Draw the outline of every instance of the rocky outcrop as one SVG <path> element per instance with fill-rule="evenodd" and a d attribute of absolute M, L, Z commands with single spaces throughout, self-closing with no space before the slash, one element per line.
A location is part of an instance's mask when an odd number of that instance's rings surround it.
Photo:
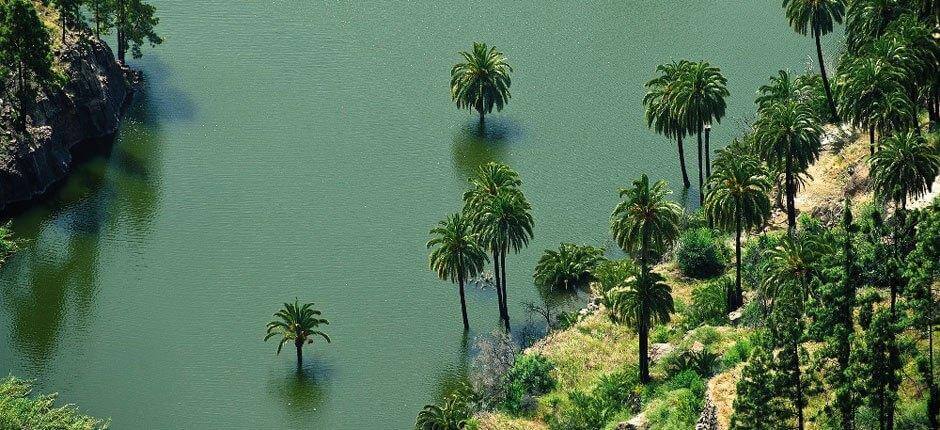
<path fill-rule="evenodd" d="M 74 148 L 81 143 L 109 141 L 117 130 L 126 104 L 130 99 L 139 77 L 136 73 L 116 62 L 110 48 L 104 43 L 85 38 L 69 45 L 65 51 L 57 53 L 56 59 L 67 79 L 62 87 L 41 94 L 28 115 L 27 136 L 18 136 L 8 131 L 12 122 L 11 106 L 4 99 L 1 121 L 6 129 L 1 139 L 4 147 L 0 153 L 0 210 L 13 203 L 27 201 L 42 195 L 54 184 L 65 177 L 72 168 Z"/>
<path fill-rule="evenodd" d="M 706 395 L 704 404 L 704 408 L 695 426 L 695 430 L 719 430 L 719 425 L 717 413 L 717 409 L 712 400 L 710 395 Z"/>

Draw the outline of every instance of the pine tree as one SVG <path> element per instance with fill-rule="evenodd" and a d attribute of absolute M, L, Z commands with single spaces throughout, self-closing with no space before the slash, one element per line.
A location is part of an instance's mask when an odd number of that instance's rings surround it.
<path fill-rule="evenodd" d="M 786 408 L 781 399 L 776 396 L 774 384 L 775 380 L 775 375 L 773 371 L 773 356 L 771 351 L 767 346 L 758 344 L 754 349 L 747 363 L 743 369 L 741 377 L 736 386 L 737 395 L 733 403 L 733 414 L 731 418 L 731 430 L 773 430 L 778 428 L 779 420 L 775 417 L 786 416 Z"/>

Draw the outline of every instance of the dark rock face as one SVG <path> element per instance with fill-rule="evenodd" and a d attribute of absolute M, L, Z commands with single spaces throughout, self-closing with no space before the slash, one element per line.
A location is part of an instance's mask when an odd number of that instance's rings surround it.
<path fill-rule="evenodd" d="M 105 44 L 94 40 L 83 40 L 68 47 L 66 51 L 57 54 L 57 59 L 64 67 L 67 80 L 64 86 L 41 94 L 29 115 L 27 139 L 17 139 L 7 134 L 3 139 L 5 146 L 0 157 L 0 211 L 12 203 L 27 201 L 43 195 L 53 184 L 65 177 L 72 168 L 74 147 L 85 142 L 101 142 L 111 137 L 118 129 L 124 107 L 131 97 L 138 74 L 116 63 L 111 49 Z M 5 115 L 9 110 L 9 106 L 3 106 Z"/>

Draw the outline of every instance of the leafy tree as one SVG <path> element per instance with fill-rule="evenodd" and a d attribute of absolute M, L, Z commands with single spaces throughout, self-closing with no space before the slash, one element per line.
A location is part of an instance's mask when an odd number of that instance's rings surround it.
<path fill-rule="evenodd" d="M 45 429 L 68 430 L 102 430 L 108 427 L 108 422 L 91 417 L 82 415 L 78 408 L 71 405 L 55 406 L 56 394 L 31 396 L 32 388 L 30 383 L 10 376 L 0 381 L 0 427 L 7 429 Z"/>
<path fill-rule="evenodd" d="M 60 16 L 61 34 L 61 39 L 63 46 L 66 42 L 66 30 L 70 25 L 77 25 L 81 23 L 83 19 L 81 9 L 85 0 L 53 0 L 53 3 L 58 11 Z"/>
<path fill-rule="evenodd" d="M 465 296 L 465 282 L 472 277 L 480 273 L 487 259 L 487 254 L 478 241 L 477 235 L 473 232 L 471 220 L 465 216 L 458 213 L 447 217 L 431 230 L 432 239 L 426 244 L 429 249 L 433 249 L 429 257 L 429 267 L 436 272 L 440 279 L 455 282 L 459 285 L 459 290 L 464 330 L 469 330 Z"/>
<path fill-rule="evenodd" d="M 95 35 L 99 40 L 102 34 L 108 34 L 114 26 L 116 3 L 112 0 L 85 0 L 90 11 L 95 25 Z"/>
<path fill-rule="evenodd" d="M 153 47 L 162 43 L 164 39 L 156 33 L 155 28 L 159 23 L 155 7 L 141 0 L 116 0 L 115 14 L 118 44 L 118 58 L 123 64 L 128 49 L 132 54 L 133 58 L 140 58 L 142 54 L 141 47 L 147 42 Z"/>
<path fill-rule="evenodd" d="M 656 70 L 659 75 L 646 83 L 647 93 L 644 97 L 643 102 L 645 109 L 645 116 L 648 127 L 669 138 L 675 138 L 677 142 L 678 154 L 684 187 L 690 187 L 685 161 L 683 139 L 688 131 L 678 113 L 675 97 L 675 93 L 684 70 L 690 63 L 684 60 L 682 61 L 659 65 Z"/>
<path fill-rule="evenodd" d="M 789 23 L 798 34 L 805 35 L 810 32 L 815 40 L 818 61 L 826 95 L 831 113 L 835 116 L 836 109 L 825 67 L 821 45 L 821 36 L 832 32 L 834 23 L 841 23 L 845 10 L 845 4 L 843 0 L 784 0 L 783 3 Z"/>
<path fill-rule="evenodd" d="M 586 287 L 594 279 L 593 272 L 598 264 L 604 260 L 604 249 L 588 246 L 580 246 L 570 243 L 562 243 L 557 251 L 550 249 L 546 250 L 536 266 L 534 276 L 535 284 L 539 286 L 566 290 Z"/>
<path fill-rule="evenodd" d="M 719 123 L 725 114 L 726 106 L 725 98 L 729 95 L 726 78 L 722 75 L 720 69 L 704 62 L 688 62 L 676 86 L 674 96 L 674 109 L 683 123 L 686 130 L 696 132 L 698 142 L 699 190 L 704 190 L 704 183 L 703 172 L 710 177 L 710 152 L 708 147 L 704 148 L 705 158 L 705 164 L 703 169 L 703 160 L 702 133 L 706 124 Z M 700 195 L 700 204 L 704 204 L 704 191 Z"/>
<path fill-rule="evenodd" d="M 427 405 L 417 415 L 415 426 L 415 430 L 462 430 L 467 428 L 471 415 L 469 410 L 462 400 L 455 395 L 451 395 L 440 406 L 436 405 Z"/>
<path fill-rule="evenodd" d="M 735 255 L 736 271 L 734 291 L 728 291 L 728 301 L 731 309 L 736 309 L 743 304 L 741 281 L 741 236 L 743 231 L 748 231 L 763 225 L 770 216 L 770 202 L 768 196 L 770 185 L 765 168 L 749 154 L 733 145 L 727 149 L 721 151 L 716 162 L 715 175 L 711 177 L 705 205 L 706 214 L 720 228 L 735 232 Z"/>
<path fill-rule="evenodd" d="M 780 418 L 784 414 L 785 407 L 780 398 L 776 396 L 775 387 L 774 359 L 772 349 L 759 344 L 754 349 L 744 368 L 736 387 L 736 397 L 733 403 L 733 414 L 731 418 L 731 430 L 775 430 L 779 428 Z"/>
<path fill-rule="evenodd" d="M 283 307 L 273 315 L 277 318 L 267 324 L 267 333 L 264 339 L 266 341 L 272 337 L 280 335 L 281 339 L 278 345 L 277 354 L 279 354 L 284 344 L 293 341 L 296 349 L 297 363 L 299 368 L 302 364 L 303 359 L 302 352 L 303 344 L 312 344 L 315 336 L 320 336 L 329 343 L 331 342 L 330 336 L 319 330 L 320 325 L 329 325 L 328 320 L 320 318 L 321 312 L 313 308 L 313 303 L 300 304 L 298 300 L 293 303 L 284 303 Z"/>
<path fill-rule="evenodd" d="M 927 411 L 928 421 L 932 428 L 937 428 L 940 420 L 940 391 L 934 373 L 934 333 L 937 317 L 936 313 L 937 305 L 933 292 L 935 286 L 940 279 L 940 209 L 935 205 L 924 210 L 924 217 L 917 225 L 915 250 L 908 256 L 906 274 L 910 281 L 908 286 L 910 307 L 915 311 L 913 323 L 927 339 L 927 355 L 921 356 L 918 365 L 928 391 L 928 404 Z"/>
<path fill-rule="evenodd" d="M 796 227 L 796 211 L 795 207 L 796 179 L 798 174 L 805 171 L 819 156 L 821 127 L 818 118 L 810 105 L 792 99 L 771 104 L 763 112 L 755 124 L 757 143 L 759 151 L 768 164 L 784 165 L 788 223 L 789 228 L 792 232 Z"/>
<path fill-rule="evenodd" d="M 474 109 L 480 114 L 480 123 L 484 121 L 485 114 L 492 113 L 494 106 L 498 112 L 503 109 L 511 97 L 510 91 L 512 67 L 508 63 L 506 57 L 494 47 L 487 48 L 486 43 L 474 43 L 471 52 L 460 52 L 463 62 L 455 64 L 451 71 L 451 95 L 458 108 Z"/>
<path fill-rule="evenodd" d="M 636 325 L 639 341 L 639 371 L 641 384 L 650 383 L 648 345 L 649 330 L 653 324 L 670 322 L 670 313 L 674 312 L 674 305 L 670 287 L 665 283 L 665 279 L 657 273 L 646 270 L 626 280 L 619 286 L 608 292 L 612 305 L 610 312 L 615 321 L 628 323 Z"/>
<path fill-rule="evenodd" d="M 45 86 L 53 82 L 55 77 L 52 67 L 52 57 L 48 32 L 41 20 L 31 0 L 6 0 L 0 4 L 0 57 L 3 67 L 16 74 L 18 85 L 20 130 L 26 130 L 26 113 L 30 106 L 28 100 L 34 95 L 27 84 L 32 81 L 41 86 Z"/>
<path fill-rule="evenodd" d="M 635 181 L 632 188 L 623 188 L 618 191 L 622 200 L 612 213 L 611 228 L 614 238 L 623 251 L 632 256 L 641 268 L 641 272 L 646 272 L 652 265 L 675 240 L 678 234 L 682 211 L 678 204 L 667 199 L 670 192 L 665 181 L 661 180 L 650 186 L 649 179 L 645 174 Z"/>
<path fill-rule="evenodd" d="M 872 185 L 876 195 L 884 202 L 893 202 L 901 212 L 906 209 L 908 198 L 918 198 L 922 196 L 929 190 L 940 170 L 940 151 L 934 146 L 930 144 L 920 135 L 914 132 L 910 132 L 893 135 L 883 141 L 882 148 L 870 158 Z"/>
<path fill-rule="evenodd" d="M 879 309 L 874 312 L 869 326 L 864 333 L 865 353 L 867 367 L 861 372 L 866 398 L 866 404 L 878 412 L 879 428 L 890 430 L 894 429 L 894 411 L 897 400 L 897 392 L 895 388 L 900 382 L 898 372 L 901 366 L 896 356 L 891 351 L 896 349 L 897 330 L 889 309 Z"/>
<path fill-rule="evenodd" d="M 910 123 L 910 119 L 913 115 L 913 107 L 903 84 L 905 77 L 905 72 L 884 59 L 870 56 L 845 58 L 840 64 L 837 79 L 837 97 L 842 114 L 848 121 L 857 126 L 866 128 L 869 132 L 870 151 L 873 156 L 875 149 L 875 131 L 883 135 L 892 130 L 899 129 Z"/>
<path fill-rule="evenodd" d="M 805 428 L 805 421 L 804 410 L 807 404 L 807 389 L 810 385 L 808 375 L 804 374 L 802 367 L 804 360 L 805 351 L 802 346 L 805 332 L 804 316 L 805 310 L 805 299 L 800 282 L 787 282 L 777 287 L 769 323 L 773 342 L 779 349 L 776 357 L 775 370 L 776 368 L 775 384 L 779 396 L 788 400 L 791 409 L 790 416 L 795 415 L 797 428 L 801 430 Z"/>

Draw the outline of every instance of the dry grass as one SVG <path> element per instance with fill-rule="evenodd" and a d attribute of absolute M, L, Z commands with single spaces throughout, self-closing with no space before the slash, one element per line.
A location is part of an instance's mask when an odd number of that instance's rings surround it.
<path fill-rule="evenodd" d="M 479 430 L 546 430 L 549 428 L 544 423 L 524 419 L 512 418 L 502 414 L 496 413 L 483 413 L 476 416 L 479 423 Z"/>
<path fill-rule="evenodd" d="M 736 396 L 736 386 L 743 367 L 743 363 L 730 370 L 719 374 L 713 377 L 708 383 L 708 394 L 716 408 L 719 427 L 720 430 L 728 429 L 730 426 L 730 421 L 733 410 L 733 403 Z"/>

